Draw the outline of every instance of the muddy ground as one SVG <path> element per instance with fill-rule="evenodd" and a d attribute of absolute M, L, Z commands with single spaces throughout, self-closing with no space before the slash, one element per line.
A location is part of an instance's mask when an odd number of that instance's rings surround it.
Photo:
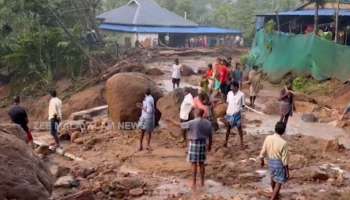
<path fill-rule="evenodd" d="M 273 133 L 273 126 L 278 119 L 278 115 L 259 115 L 248 111 L 244 114 L 245 134 L 244 138 L 246 146 L 244 150 L 239 149 L 237 134 L 232 135 L 228 148 L 223 147 L 224 138 L 223 129 L 219 130 L 214 137 L 214 145 L 207 162 L 207 176 L 206 187 L 191 192 L 190 185 L 191 176 L 190 165 L 186 161 L 186 144 L 181 142 L 179 127 L 162 122 L 160 127 L 155 131 L 152 141 L 152 151 L 137 151 L 139 136 L 137 131 L 126 131 L 112 130 L 108 124 L 104 124 L 107 120 L 107 116 L 103 115 L 94 119 L 96 126 L 91 130 L 77 139 L 74 143 L 67 141 L 63 143 L 64 151 L 74 155 L 77 159 L 73 160 L 57 154 L 50 154 L 42 156 L 57 178 L 67 175 L 71 175 L 74 181 L 55 188 L 52 199 L 131 199 L 143 200 L 148 199 L 161 200 L 166 199 L 177 200 L 198 199 L 215 200 L 227 199 L 242 200 L 267 200 L 270 191 L 268 171 L 267 167 L 261 168 L 256 159 L 266 135 Z M 291 120 L 285 137 L 289 144 L 291 177 L 287 184 L 283 186 L 281 199 L 294 200 L 350 200 L 350 150 L 346 149 L 350 144 L 349 140 L 350 134 L 343 129 L 335 126 L 330 111 L 323 117 L 329 119 L 321 123 L 306 123 L 301 120 L 303 113 L 314 112 L 320 105 L 304 101 L 299 101 L 299 110 Z M 147 69 L 157 67 L 165 73 L 161 76 L 151 76 L 164 91 L 171 91 L 170 74 L 170 67 L 173 57 L 169 56 L 146 64 Z M 257 109 L 261 111 L 265 109 L 267 103 L 272 100 L 276 100 L 281 86 L 271 85 L 265 81 L 263 90 L 260 94 Z M 195 71 L 206 66 L 210 62 L 214 62 L 215 55 L 206 55 L 194 56 L 180 57 L 183 63 L 192 67 Z M 35 140 L 51 144 L 52 140 L 48 132 L 34 131 Z M 199 75 L 195 75 L 190 77 L 186 77 L 182 86 L 198 86 Z M 84 98 L 103 90 L 103 85 L 98 85 L 81 92 Z M 67 101 L 71 105 L 79 105 L 79 94 Z M 105 104 L 104 99 L 81 109 Z M 232 56 L 238 61 L 239 54 Z"/>

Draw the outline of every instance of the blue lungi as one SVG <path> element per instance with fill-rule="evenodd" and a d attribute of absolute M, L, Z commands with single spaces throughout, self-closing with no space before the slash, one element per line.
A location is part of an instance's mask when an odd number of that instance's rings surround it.
<path fill-rule="evenodd" d="M 226 115 L 225 118 L 226 121 L 229 122 L 229 123 L 232 128 L 235 127 L 240 128 L 241 126 L 241 113 L 236 113 L 238 114 L 230 115 Z"/>
<path fill-rule="evenodd" d="M 284 166 L 282 161 L 280 160 L 276 160 L 270 159 L 269 162 L 269 167 L 272 179 L 277 183 L 278 183 L 282 184 L 287 182 L 288 178 L 287 176 L 287 172 Z"/>

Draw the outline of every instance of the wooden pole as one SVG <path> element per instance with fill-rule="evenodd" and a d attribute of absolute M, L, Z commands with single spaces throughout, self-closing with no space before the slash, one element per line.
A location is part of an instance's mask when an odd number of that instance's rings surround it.
<path fill-rule="evenodd" d="M 319 0 L 315 0 L 315 8 L 314 23 L 314 32 L 316 36 L 318 33 L 318 21 L 319 15 L 318 17 L 319 13 Z"/>
<path fill-rule="evenodd" d="M 336 22 L 335 31 L 335 43 L 339 42 L 338 41 L 338 37 L 339 25 L 339 20 L 340 4 L 340 0 L 337 0 L 337 6 L 336 15 L 336 19 L 335 24 Z"/>

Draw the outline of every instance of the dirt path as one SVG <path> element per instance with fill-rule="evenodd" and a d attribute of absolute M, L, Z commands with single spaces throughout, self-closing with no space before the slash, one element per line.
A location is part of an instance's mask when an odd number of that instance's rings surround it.
<path fill-rule="evenodd" d="M 57 155 L 50 155 L 47 159 L 50 164 L 70 168 L 73 174 L 77 174 L 80 181 L 80 187 L 54 191 L 53 199 L 85 189 L 93 192 L 97 199 L 132 199 L 145 200 L 149 199 L 160 200 L 176 199 L 211 200 L 227 199 L 242 200 L 267 200 L 268 198 L 263 195 L 264 191 L 269 191 L 269 176 L 266 168 L 262 170 L 256 160 L 266 134 L 272 133 L 275 122 L 278 120 L 278 116 L 266 115 L 258 115 L 251 112 L 246 112 L 246 133 L 245 137 L 246 149 L 240 150 L 237 137 L 231 137 L 228 149 L 223 147 L 224 138 L 223 129 L 214 136 L 214 143 L 213 150 L 209 154 L 206 187 L 195 192 L 191 191 L 189 186 L 191 177 L 190 167 L 186 160 L 186 144 L 179 142 L 180 136 L 178 128 L 165 124 L 155 132 L 152 142 L 153 151 L 137 152 L 139 132 L 102 131 L 92 132 L 83 136 L 80 144 L 63 143 L 65 151 L 80 157 L 83 161 L 71 161 Z M 296 114 L 291 120 L 287 132 L 286 140 L 290 143 L 291 163 L 291 179 L 284 187 L 282 193 L 282 199 L 292 200 L 324 200 L 335 199 L 344 200 L 349 191 L 350 151 L 345 149 L 340 152 L 334 150 L 323 152 L 328 140 L 339 138 L 346 146 L 350 145 L 349 136 L 344 131 L 329 124 L 311 123 L 302 122 L 300 114 Z M 148 63 L 147 67 L 158 67 L 166 73 L 160 77 L 151 77 L 166 91 L 172 91 L 170 78 L 169 62 Z M 277 98 L 279 89 L 280 88 L 267 84 L 258 100 L 258 109 L 262 110 L 267 99 Z M 211 57 L 202 58 L 193 57 L 183 59 L 183 63 L 196 67 L 206 66 L 207 62 L 215 60 Z M 48 142 L 52 141 L 48 132 L 35 133 L 36 139 Z M 194 86 L 198 80 L 197 76 L 184 78 L 183 86 Z M 143 195 L 135 196 L 131 195 L 130 189 L 141 188 Z M 78 175 L 88 169 L 93 172 L 86 176 Z M 338 173 L 337 168 L 342 170 L 341 179 Z M 322 176 L 324 172 L 327 177 Z"/>

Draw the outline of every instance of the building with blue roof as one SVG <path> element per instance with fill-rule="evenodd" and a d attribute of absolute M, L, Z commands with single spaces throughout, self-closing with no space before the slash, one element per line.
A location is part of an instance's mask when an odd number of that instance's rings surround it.
<path fill-rule="evenodd" d="M 160 45 L 175 47 L 192 47 L 197 46 L 204 47 L 208 47 L 226 44 L 230 44 L 233 45 L 241 43 L 243 40 L 241 31 L 232 29 L 227 29 L 215 27 L 201 26 L 193 22 L 175 14 L 166 9 L 161 7 L 153 0 L 131 0 L 130 2 L 123 6 L 107 12 L 103 13 L 96 18 L 101 21 L 99 29 L 103 31 L 119 35 L 120 40 L 117 42 L 121 45 L 128 46 L 134 46 L 140 44 L 145 47 L 154 47 Z"/>
<path fill-rule="evenodd" d="M 257 31 L 264 27 L 264 26 L 268 21 L 272 20 L 279 24 L 280 30 L 282 32 L 289 33 L 304 34 L 313 32 L 314 28 L 315 6 L 315 2 L 309 2 L 293 10 L 273 13 L 269 13 L 261 14 L 257 15 L 256 27 Z M 318 16 L 319 14 L 319 27 L 321 31 L 333 33 L 332 37 L 335 38 L 335 18 L 338 6 L 336 2 L 327 2 L 320 6 Z M 348 39 L 350 32 L 350 0 L 341 0 L 339 14 L 339 43 L 346 44 L 350 45 L 350 38 Z"/>

